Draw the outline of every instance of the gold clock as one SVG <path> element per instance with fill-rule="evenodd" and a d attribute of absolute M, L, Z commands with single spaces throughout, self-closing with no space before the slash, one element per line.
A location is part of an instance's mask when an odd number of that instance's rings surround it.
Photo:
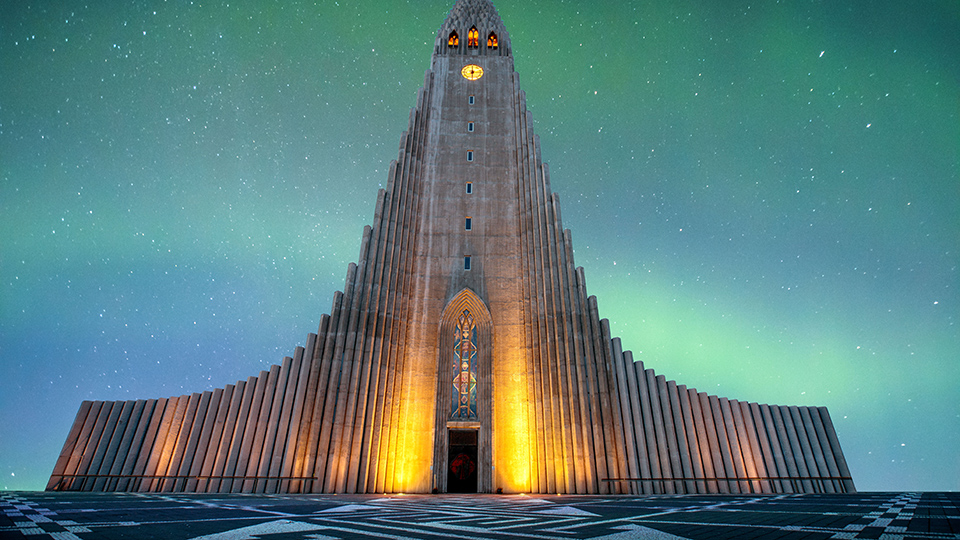
<path fill-rule="evenodd" d="M 483 74 L 483 70 L 479 65 L 470 64 L 463 67 L 461 71 L 462 76 L 467 79 L 473 81 L 477 80 L 481 78 Z"/>

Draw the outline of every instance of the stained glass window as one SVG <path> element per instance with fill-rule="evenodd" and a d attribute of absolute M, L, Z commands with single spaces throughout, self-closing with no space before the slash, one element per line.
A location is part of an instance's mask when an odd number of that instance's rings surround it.
<path fill-rule="evenodd" d="M 455 47 L 459 45 L 459 39 L 458 35 L 455 30 L 449 35 L 448 40 L 448 46 L 452 48 Z"/>
<path fill-rule="evenodd" d="M 479 33 L 476 27 L 472 27 L 468 32 L 468 47 L 475 48 L 479 47 Z"/>
<path fill-rule="evenodd" d="M 498 39 L 496 34 L 492 32 L 491 32 L 489 36 L 488 35 L 487 46 L 490 48 L 497 48 L 498 46 Z"/>
<path fill-rule="evenodd" d="M 455 364 L 452 393 L 452 410 L 451 419 L 458 420 L 477 420 L 477 381 L 476 376 L 477 354 L 477 328 L 473 317 L 468 310 L 464 310 L 459 317 L 455 328 L 454 345 L 454 354 Z"/>

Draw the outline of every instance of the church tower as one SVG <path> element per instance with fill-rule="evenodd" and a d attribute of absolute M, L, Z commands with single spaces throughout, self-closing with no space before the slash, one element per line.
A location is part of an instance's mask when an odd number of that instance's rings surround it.
<path fill-rule="evenodd" d="M 321 316 L 318 332 L 271 370 L 219 389 L 177 397 L 119 402 L 83 402 L 46 489 L 51 490 L 364 493 L 385 492 L 628 493 L 740 493 L 849 492 L 855 489 L 826 408 L 761 405 L 712 396 L 665 379 L 631 357 L 598 314 L 596 297 L 587 296 L 583 269 L 574 266 L 571 233 L 562 227 L 559 199 L 550 189 L 549 176 L 514 67 L 510 37 L 490 0 L 457 0 L 437 34 L 430 65 L 384 189 L 379 191 L 372 226 L 365 227 L 357 264 L 349 264 L 343 292 L 335 292 L 330 314 Z"/>

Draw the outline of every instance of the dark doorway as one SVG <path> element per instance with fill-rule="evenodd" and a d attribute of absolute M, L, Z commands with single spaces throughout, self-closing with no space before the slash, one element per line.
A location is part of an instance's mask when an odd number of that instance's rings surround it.
<path fill-rule="evenodd" d="M 477 493 L 477 483 L 478 471 L 477 458 L 478 430 L 449 430 L 448 450 L 447 493 Z"/>

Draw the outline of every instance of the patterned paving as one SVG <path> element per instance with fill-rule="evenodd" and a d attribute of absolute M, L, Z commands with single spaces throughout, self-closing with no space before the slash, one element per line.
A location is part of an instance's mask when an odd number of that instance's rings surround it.
<path fill-rule="evenodd" d="M 602 496 L 481 496 L 188 495 L 89 493 L 30 493 L 8 492 L 0 494 L 0 538 L 53 538 L 57 539 L 142 538 L 223 540 L 317 540 L 355 538 L 459 538 L 556 539 L 591 538 L 608 540 L 745 539 L 832 539 L 935 540 L 960 539 L 960 493 L 872 493 L 849 495 L 699 496 L 606 497 Z"/>

